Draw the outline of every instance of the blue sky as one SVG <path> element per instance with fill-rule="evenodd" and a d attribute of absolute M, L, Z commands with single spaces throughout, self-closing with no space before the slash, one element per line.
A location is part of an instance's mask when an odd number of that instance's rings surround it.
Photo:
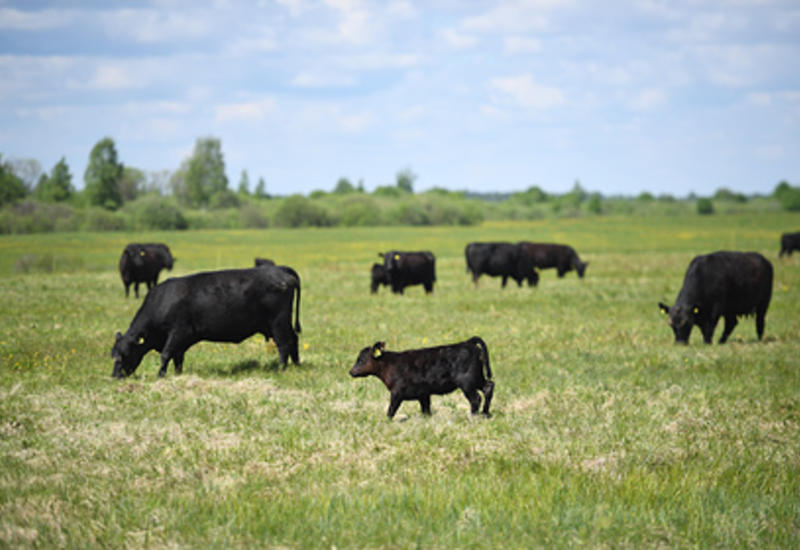
<path fill-rule="evenodd" d="M 417 175 L 416 190 L 438 187 L 479 191 L 518 191 L 535 184 L 550 192 L 567 192 L 578 179 L 584 188 L 608 194 L 709 194 L 721 186 L 748 193 L 769 192 L 782 178 L 800 185 L 800 3 L 796 0 L 635 0 L 616 2 L 553 0 L 485 1 L 461 0 L 331 0 L 75 2 L 68 1 L 0 1 L 0 151 L 4 159 L 36 158 L 47 172 L 64 155 L 79 188 L 92 146 L 106 135 L 114 139 L 121 162 L 149 172 L 178 169 L 200 136 L 220 138 L 231 188 L 237 187 L 242 169 L 247 169 L 252 187 L 263 176 L 271 193 L 285 194 L 332 188 L 341 176 L 371 188 L 393 182 L 398 171 L 410 168 Z"/>

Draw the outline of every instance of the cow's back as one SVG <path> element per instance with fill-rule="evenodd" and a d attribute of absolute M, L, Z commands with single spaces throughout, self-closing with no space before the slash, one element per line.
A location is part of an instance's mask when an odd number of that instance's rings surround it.
<path fill-rule="evenodd" d="M 678 297 L 678 301 L 693 305 L 694 303 L 708 307 L 716 305 L 726 312 L 739 315 L 753 313 L 758 306 L 766 307 L 771 297 L 773 278 L 773 269 L 771 263 L 759 253 L 745 252 L 720 251 L 695 257 L 690 264 L 684 279 L 684 285 Z"/>

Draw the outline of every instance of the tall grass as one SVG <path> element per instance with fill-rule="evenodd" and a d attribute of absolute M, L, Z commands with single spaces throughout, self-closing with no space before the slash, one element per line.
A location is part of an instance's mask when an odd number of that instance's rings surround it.
<path fill-rule="evenodd" d="M 460 228 L 370 228 L 0 237 L 0 543 L 1 547 L 406 547 L 697 546 L 797 547 L 800 542 L 800 345 L 800 258 L 777 260 L 779 232 L 800 226 L 798 216 L 774 214 L 699 218 L 613 218 L 489 224 Z M 134 377 L 112 381 L 110 351 L 115 330 L 124 330 L 142 301 L 125 297 L 115 263 L 127 240 L 167 241 L 178 260 L 173 275 L 249 264 L 258 255 L 297 267 L 303 281 L 301 364 L 279 371 L 275 347 L 256 336 L 238 345 L 201 343 L 188 351 L 183 375 L 157 379 L 158 355 L 148 354 Z M 688 346 L 677 346 L 655 303 L 674 300 L 691 256 L 723 248 L 761 251 L 774 263 L 775 282 L 764 342 L 756 342 L 753 318 L 742 319 L 727 345 L 705 346 L 696 331 Z M 423 417 L 414 402 L 403 403 L 394 422 L 387 421 L 388 393 L 376 379 L 352 379 L 346 374 L 361 348 L 383 339 L 391 350 L 461 341 L 476 333 L 488 343 L 496 387 L 492 418 L 470 417 L 467 400 L 457 393 L 432 399 L 432 418 Z M 463 247 L 469 240 L 548 240 L 571 243 L 589 265 L 585 280 L 544 271 L 538 288 L 499 288 L 499 280 L 482 278 L 475 289 L 464 271 Z M 437 254 L 437 283 L 433 296 L 411 287 L 403 296 L 369 294 L 369 267 L 378 252 L 390 248 L 430 249 Z M 20 272 L 13 267 L 25 254 L 60 259 L 70 268 Z"/>

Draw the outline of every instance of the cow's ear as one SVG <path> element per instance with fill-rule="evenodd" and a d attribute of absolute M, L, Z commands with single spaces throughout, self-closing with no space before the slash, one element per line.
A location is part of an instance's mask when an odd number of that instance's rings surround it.
<path fill-rule="evenodd" d="M 658 303 L 658 304 L 660 311 L 664 314 L 668 314 L 669 312 L 669 307 L 665 304 L 661 302 Z"/>
<path fill-rule="evenodd" d="M 372 350 L 372 354 L 373 358 L 379 358 L 382 354 L 385 349 L 385 342 L 377 342 L 373 345 Z"/>
<path fill-rule="evenodd" d="M 118 330 L 115 335 L 115 342 L 119 342 L 121 340 L 122 336 L 122 335 Z"/>

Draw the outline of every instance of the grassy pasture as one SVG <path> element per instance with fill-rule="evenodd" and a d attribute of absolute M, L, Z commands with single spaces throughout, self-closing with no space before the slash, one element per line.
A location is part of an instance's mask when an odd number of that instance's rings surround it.
<path fill-rule="evenodd" d="M 614 217 L 485 224 L 479 227 L 232 231 L 131 234 L 55 234 L 0 237 L 0 547 L 431 547 L 440 548 L 590 546 L 635 547 L 799 547 L 800 538 L 800 256 L 778 260 L 779 233 L 800 228 L 798 215 L 768 214 L 668 218 Z M 275 346 L 255 337 L 238 345 L 201 343 L 188 351 L 183 375 L 157 380 L 158 356 L 152 351 L 131 379 L 112 381 L 110 351 L 115 330 L 124 331 L 142 300 L 125 299 L 116 266 L 122 247 L 131 240 L 168 242 L 178 260 L 173 274 L 250 265 L 254 256 L 267 256 L 295 267 L 303 278 L 301 365 L 279 371 Z M 753 318 L 741 320 L 727 345 L 704 346 L 696 329 L 688 346 L 677 346 L 655 303 L 674 301 L 691 257 L 718 249 L 758 250 L 774 263 L 775 281 L 764 342 L 756 342 Z M 376 378 L 353 380 L 346 374 L 361 348 L 382 339 L 394 350 L 463 340 L 477 333 L 488 343 L 496 387 L 491 419 L 473 418 L 461 393 L 432 398 L 432 418 L 422 417 L 417 403 L 405 402 L 392 423 L 385 419 L 389 394 Z M 471 239 L 567 241 L 590 263 L 585 280 L 544 271 L 538 288 L 499 288 L 499 279 L 482 278 L 475 290 L 464 270 L 463 247 Z M 379 251 L 391 248 L 432 250 L 437 256 L 437 286 L 432 297 L 413 286 L 403 296 L 369 295 L 369 267 Z"/>

